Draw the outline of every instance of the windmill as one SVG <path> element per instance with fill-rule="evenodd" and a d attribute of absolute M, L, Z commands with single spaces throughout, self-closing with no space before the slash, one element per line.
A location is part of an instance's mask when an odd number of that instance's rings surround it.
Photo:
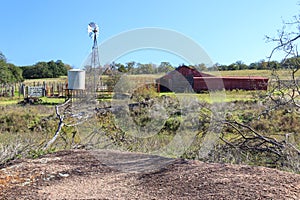
<path fill-rule="evenodd" d="M 46 143 L 43 148 L 46 149 L 50 147 L 56 140 L 59 136 L 61 130 L 64 125 L 69 127 L 76 126 L 84 132 L 88 132 L 88 128 L 92 128 L 94 133 L 95 125 L 91 119 L 94 114 L 95 109 L 89 104 L 94 100 L 96 100 L 97 78 L 99 73 L 96 71 L 100 69 L 100 65 L 98 51 L 97 38 L 99 34 L 99 28 L 97 24 L 93 22 L 88 24 L 88 35 L 93 39 L 93 43 L 92 52 L 88 60 L 89 63 L 85 66 L 85 73 L 86 77 L 84 78 L 85 86 L 83 90 L 88 93 L 80 94 L 76 100 L 77 101 L 73 101 L 73 98 L 69 98 L 66 102 L 60 105 L 55 106 L 56 114 L 59 119 L 58 128 L 51 140 Z M 72 80 L 75 81 L 80 82 L 81 79 L 74 75 L 75 78 Z M 77 72 L 82 72 L 82 70 L 75 70 L 76 74 L 80 74 Z M 75 136 L 73 135 L 72 142 Z M 71 84 L 73 88 L 74 84 Z M 85 76 L 80 76 L 81 78 Z M 83 125 L 79 127 L 78 125 Z M 76 88 L 80 86 L 76 86 Z"/>
<path fill-rule="evenodd" d="M 95 94 L 96 96 L 97 82 L 97 70 L 100 70 L 96 68 L 100 68 L 99 56 L 98 49 L 97 40 L 99 33 L 99 28 L 97 24 L 93 22 L 90 22 L 88 25 L 88 33 L 89 37 L 93 40 L 92 52 L 91 57 L 91 63 L 89 72 L 90 76 L 93 75 L 93 79 L 91 76 L 89 82 L 89 84 L 93 83 L 93 85 L 91 87 L 91 92 Z M 94 80 L 91 80 L 92 79 Z"/>
<path fill-rule="evenodd" d="M 93 49 L 96 48 L 97 48 L 97 38 L 99 34 L 99 28 L 97 24 L 93 22 L 90 22 L 88 25 L 88 33 L 89 37 L 93 39 L 94 42 Z"/>

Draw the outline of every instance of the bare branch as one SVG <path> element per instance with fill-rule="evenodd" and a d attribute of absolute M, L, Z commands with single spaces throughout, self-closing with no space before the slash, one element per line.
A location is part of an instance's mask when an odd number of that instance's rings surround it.
<path fill-rule="evenodd" d="M 64 103 L 65 104 L 55 106 L 55 108 L 56 114 L 59 120 L 58 127 L 52 139 L 46 143 L 44 147 L 43 146 L 43 150 L 46 150 L 50 145 L 54 143 L 59 135 L 61 130 L 64 125 L 63 119 L 64 121 L 64 115 L 61 115 L 59 112 L 59 107 L 62 107 L 66 105 L 70 102 L 70 98 L 69 100 Z"/>

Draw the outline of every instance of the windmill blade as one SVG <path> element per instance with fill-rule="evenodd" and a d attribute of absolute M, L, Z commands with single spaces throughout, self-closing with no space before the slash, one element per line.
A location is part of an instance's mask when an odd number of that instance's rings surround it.
<path fill-rule="evenodd" d="M 93 29 L 97 26 L 96 23 L 92 22 L 91 23 L 90 21 L 89 26 Z"/>
<path fill-rule="evenodd" d="M 89 26 L 88 27 L 88 33 L 89 33 L 93 32 L 93 28 Z"/>
<path fill-rule="evenodd" d="M 97 24 L 93 22 L 90 22 L 88 26 L 88 33 L 91 38 L 95 37 L 94 36 L 98 37 L 99 32 L 99 28 Z"/>

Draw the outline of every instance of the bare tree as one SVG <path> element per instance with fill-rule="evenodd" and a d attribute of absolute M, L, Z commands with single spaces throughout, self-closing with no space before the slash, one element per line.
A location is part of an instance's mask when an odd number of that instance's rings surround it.
<path fill-rule="evenodd" d="M 284 22 L 283 28 L 279 31 L 277 37 L 272 37 L 266 36 L 267 41 L 276 43 L 276 45 L 268 57 L 268 68 L 273 71 L 269 81 L 268 90 L 266 96 L 261 95 L 260 104 L 252 105 L 253 112 L 259 111 L 251 116 L 248 120 L 239 119 L 240 116 L 233 116 L 229 114 L 226 118 L 217 122 L 223 126 L 223 130 L 219 137 L 224 145 L 220 145 L 211 155 L 210 161 L 223 161 L 224 159 L 230 162 L 241 163 L 246 160 L 250 163 L 261 164 L 266 166 L 277 167 L 294 171 L 300 173 L 300 166 L 299 131 L 290 124 L 290 128 L 283 130 L 278 126 L 278 119 L 284 119 L 274 116 L 282 113 L 286 113 L 287 118 L 292 116 L 295 120 L 299 120 L 300 108 L 300 59 L 298 49 L 298 45 L 300 41 L 300 15 L 293 18 L 292 22 Z M 264 121 L 278 127 L 280 131 L 268 130 L 268 128 L 259 128 L 258 124 L 263 125 Z M 282 58 L 281 65 L 279 70 L 272 60 L 275 56 L 275 54 L 279 54 Z M 210 115 L 206 115 L 203 119 L 208 119 Z M 246 106 L 242 104 L 237 106 Z"/>
<path fill-rule="evenodd" d="M 291 105 L 294 111 L 299 112 L 300 104 L 299 102 L 300 92 L 299 82 L 300 78 L 299 72 L 300 68 L 300 59 L 298 50 L 298 46 L 300 39 L 300 15 L 295 16 L 291 22 L 285 22 L 283 27 L 278 33 L 278 37 L 272 37 L 266 36 L 267 42 L 275 42 L 276 46 L 271 52 L 268 58 L 269 60 L 269 66 L 272 71 L 271 87 L 271 91 L 269 93 L 269 97 L 274 103 L 273 108 L 276 108 L 280 106 L 284 106 Z M 283 57 L 281 64 L 286 70 L 286 72 L 288 75 L 285 79 L 281 78 L 278 70 L 270 65 L 272 59 L 276 53 L 281 53 Z"/>

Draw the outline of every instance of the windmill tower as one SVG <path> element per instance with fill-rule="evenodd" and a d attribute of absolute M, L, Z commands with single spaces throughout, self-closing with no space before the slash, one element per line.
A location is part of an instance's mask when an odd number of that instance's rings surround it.
<path fill-rule="evenodd" d="M 97 24 L 93 22 L 90 22 L 88 25 L 88 33 L 89 37 L 93 40 L 93 44 L 92 48 L 91 59 L 90 67 L 88 70 L 89 77 L 88 84 L 90 87 L 91 91 L 89 91 L 95 95 L 96 95 L 97 86 L 98 78 L 100 78 L 96 75 L 99 74 L 100 67 L 99 56 L 97 40 L 99 33 L 99 28 Z"/>

